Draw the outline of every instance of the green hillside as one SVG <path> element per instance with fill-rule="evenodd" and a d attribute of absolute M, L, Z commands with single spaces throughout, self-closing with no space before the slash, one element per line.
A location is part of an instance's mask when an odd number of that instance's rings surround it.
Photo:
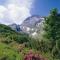
<path fill-rule="evenodd" d="M 28 36 L 27 34 L 19 33 L 16 32 L 9 27 L 5 25 L 1 24 L 0 25 L 0 40 L 1 42 L 10 43 L 14 41 L 16 41 L 18 43 L 22 43 L 27 42 L 29 37 Z"/>
<path fill-rule="evenodd" d="M 29 38 L 29 36 L 27 34 L 19 33 L 16 32 L 9 27 L 5 25 L 1 24 L 0 25 L 0 60 L 23 60 L 23 57 L 21 53 L 19 53 L 20 48 L 19 50 L 20 46 L 21 43 L 21 46 L 23 46 L 23 43 L 28 42 Z"/>
<path fill-rule="evenodd" d="M 30 36 L 24 33 L 19 33 L 13 30 L 8 26 L 1 24 L 0 25 L 0 60 L 24 60 L 25 55 L 31 52 L 29 52 L 30 50 L 34 51 L 31 53 L 33 53 L 37 54 L 35 53 L 37 50 L 37 45 L 38 47 L 37 43 L 36 45 L 37 41 L 30 37 L 28 37 Z M 34 56 L 35 56 L 35 55 L 34 54 Z M 37 56 L 37 58 L 38 58 L 38 57 Z M 39 58 L 40 58 L 40 57 L 39 56 Z"/>
<path fill-rule="evenodd" d="M 19 53 L 7 45 L 2 43 L 0 43 L 0 60 L 22 60 L 23 56 L 22 58 L 22 54 L 17 54 Z"/>

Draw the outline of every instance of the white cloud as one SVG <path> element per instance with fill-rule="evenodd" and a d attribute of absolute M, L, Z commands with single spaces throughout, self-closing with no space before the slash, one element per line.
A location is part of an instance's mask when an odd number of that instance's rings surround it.
<path fill-rule="evenodd" d="M 4 14 L 6 10 L 7 10 L 4 6 L 0 5 L 0 19 L 4 18 Z"/>
<path fill-rule="evenodd" d="M 26 17 L 30 16 L 30 10 L 29 12 L 28 8 L 25 7 L 21 7 L 13 4 L 9 4 L 8 7 L 8 13 L 9 19 L 13 20 L 15 23 L 21 23 L 21 20 L 24 20 Z"/>
<path fill-rule="evenodd" d="M 8 0 L 5 5 L 6 6 L 1 6 L 0 4 L 0 22 L 7 24 L 12 23 L 14 23 L 21 24 L 24 19 L 31 15 L 30 12 L 32 6 L 33 0 Z"/>

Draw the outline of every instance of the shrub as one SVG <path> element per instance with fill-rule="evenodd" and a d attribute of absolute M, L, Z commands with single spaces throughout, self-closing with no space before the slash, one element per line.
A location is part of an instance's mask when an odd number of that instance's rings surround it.
<path fill-rule="evenodd" d="M 26 54 L 24 60 L 46 60 L 44 58 L 37 53 L 32 52 L 34 51 L 29 51 L 27 55 Z"/>

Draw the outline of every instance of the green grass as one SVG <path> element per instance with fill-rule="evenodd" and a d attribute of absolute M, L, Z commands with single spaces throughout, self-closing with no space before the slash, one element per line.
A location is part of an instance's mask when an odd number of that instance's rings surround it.
<path fill-rule="evenodd" d="M 23 60 L 23 58 L 22 54 L 21 54 L 16 51 L 15 51 L 5 44 L 1 43 L 0 44 L 0 60 L 3 59 L 7 58 L 7 60 Z"/>

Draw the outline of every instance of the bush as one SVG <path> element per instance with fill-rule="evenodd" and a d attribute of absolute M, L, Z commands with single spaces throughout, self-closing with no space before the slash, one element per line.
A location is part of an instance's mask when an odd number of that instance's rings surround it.
<path fill-rule="evenodd" d="M 52 57 L 58 59 L 60 59 L 60 52 L 58 51 L 56 47 L 54 47 L 52 51 Z"/>
<path fill-rule="evenodd" d="M 23 60 L 22 54 L 20 54 L 16 51 L 10 47 L 5 44 L 1 43 L 0 44 L 0 60 Z"/>
<path fill-rule="evenodd" d="M 46 59 L 42 58 L 42 56 L 41 56 L 37 53 L 32 52 L 34 51 L 29 51 L 27 55 L 26 54 L 24 60 L 44 60 Z"/>

